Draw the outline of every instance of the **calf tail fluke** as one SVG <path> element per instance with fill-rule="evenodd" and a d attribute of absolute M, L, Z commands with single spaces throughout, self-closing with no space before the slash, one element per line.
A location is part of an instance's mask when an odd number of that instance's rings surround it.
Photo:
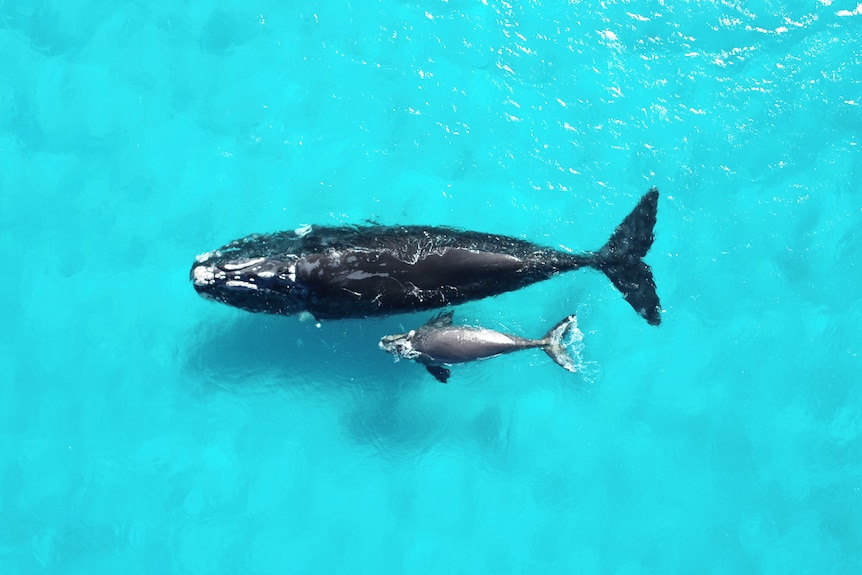
<path fill-rule="evenodd" d="M 577 371 L 577 362 L 575 357 L 570 351 L 572 345 L 581 339 L 581 333 L 577 327 L 576 315 L 570 315 L 551 328 L 542 340 L 542 349 L 550 356 L 552 360 L 565 369 L 572 372 Z"/>
<path fill-rule="evenodd" d="M 643 196 L 638 204 L 615 230 L 608 241 L 596 255 L 594 266 L 604 272 L 638 314 L 645 318 L 649 324 L 657 326 L 661 321 L 661 309 L 651 268 L 642 260 L 653 244 L 659 193 L 654 186 Z"/>

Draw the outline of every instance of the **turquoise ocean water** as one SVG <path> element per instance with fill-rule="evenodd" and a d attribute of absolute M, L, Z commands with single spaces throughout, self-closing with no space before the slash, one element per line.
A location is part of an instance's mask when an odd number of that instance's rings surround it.
<path fill-rule="evenodd" d="M 570 2 L 481 0 L 423 1 L 0 1 L 0 486 L 0 573 L 862 573 L 862 40 L 862 6 L 853 1 Z M 517 292 L 459 307 L 455 319 L 537 338 L 561 317 L 576 312 L 584 335 L 581 373 L 567 374 L 537 350 L 454 368 L 449 385 L 440 385 L 415 364 L 394 362 L 375 347 L 379 336 L 423 323 L 429 314 L 341 322 L 251 315 L 196 296 L 187 276 L 195 255 L 247 234 L 314 224 L 442 224 L 510 235 L 576 250 L 596 249 L 652 184 L 661 190 L 656 242 L 649 256 L 665 311 L 660 328 L 645 324 L 600 273 L 581 270 Z"/>

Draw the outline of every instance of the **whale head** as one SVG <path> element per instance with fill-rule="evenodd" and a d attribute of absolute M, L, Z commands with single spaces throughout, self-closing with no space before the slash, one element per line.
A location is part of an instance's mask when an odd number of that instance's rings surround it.
<path fill-rule="evenodd" d="M 304 307 L 301 295 L 304 290 L 296 284 L 296 256 L 285 254 L 274 257 L 249 256 L 233 250 L 216 250 L 198 256 L 190 271 L 190 278 L 198 294 L 205 298 L 221 302 L 248 311 L 289 315 L 303 311 Z"/>
<path fill-rule="evenodd" d="M 422 355 L 413 346 L 413 340 L 415 336 L 415 330 L 411 330 L 410 332 L 401 334 L 394 334 L 385 336 L 381 338 L 378 344 L 380 349 L 394 355 L 396 360 L 401 359 L 414 359 Z"/>

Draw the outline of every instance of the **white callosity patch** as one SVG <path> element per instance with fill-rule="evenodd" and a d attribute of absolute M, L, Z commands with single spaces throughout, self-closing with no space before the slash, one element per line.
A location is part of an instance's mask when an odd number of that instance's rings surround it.
<path fill-rule="evenodd" d="M 215 274 L 213 268 L 211 267 L 199 265 L 194 267 L 193 272 L 193 280 L 195 284 L 200 286 L 211 285 L 215 282 Z"/>
<path fill-rule="evenodd" d="M 237 287 L 255 290 L 259 289 L 257 285 L 248 282 L 237 280 L 230 280 L 223 284 L 227 287 Z"/>
<path fill-rule="evenodd" d="M 266 261 L 266 258 L 261 257 L 236 263 L 227 263 L 223 265 L 223 268 L 228 271 L 234 271 L 248 268 Z"/>
<path fill-rule="evenodd" d="M 391 353 L 395 356 L 395 361 L 402 359 L 416 359 L 422 354 L 413 348 L 412 339 L 415 335 L 415 330 L 412 330 L 406 334 L 385 336 L 379 342 L 379 348 L 384 351 Z"/>

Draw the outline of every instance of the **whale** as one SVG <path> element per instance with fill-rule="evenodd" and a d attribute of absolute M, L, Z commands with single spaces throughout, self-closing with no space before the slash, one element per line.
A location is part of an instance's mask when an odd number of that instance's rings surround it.
<path fill-rule="evenodd" d="M 568 272 L 584 268 L 602 271 L 636 312 L 654 327 L 661 323 L 661 306 L 651 268 L 643 259 L 653 244 L 659 192 L 652 187 L 616 228 L 601 249 L 579 253 L 547 247 L 518 238 L 440 226 L 401 225 L 305 226 L 297 230 L 247 235 L 196 257 L 190 271 L 190 280 L 200 296 L 250 312 L 289 315 L 307 313 L 319 320 L 377 317 L 445 308 L 514 291 Z"/>
<path fill-rule="evenodd" d="M 553 361 L 571 373 L 576 371 L 576 360 L 569 354 L 566 341 L 580 335 L 575 315 L 567 316 L 548 331 L 543 338 L 536 340 L 503 333 L 486 328 L 456 325 L 452 322 L 454 310 L 442 313 L 418 328 L 405 333 L 388 335 L 381 338 L 378 344 L 380 349 L 394 355 L 397 362 L 401 359 L 413 360 L 425 366 L 426 370 L 440 382 L 447 383 L 451 373 L 449 366 L 493 357 L 522 350 L 539 348 L 546 352 Z"/>

